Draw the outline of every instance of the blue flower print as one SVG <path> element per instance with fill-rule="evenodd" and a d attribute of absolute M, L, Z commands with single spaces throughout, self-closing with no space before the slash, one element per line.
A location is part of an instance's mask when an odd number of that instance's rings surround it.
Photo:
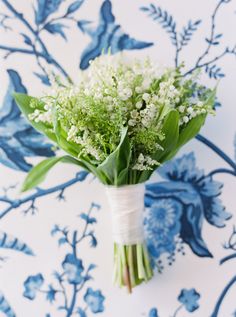
<path fill-rule="evenodd" d="M 88 288 L 85 295 L 84 296 L 84 300 L 87 304 L 93 313 L 99 313 L 104 311 L 104 307 L 103 303 L 105 298 L 102 294 L 100 290 L 98 290 L 94 291 L 92 288 Z"/>
<path fill-rule="evenodd" d="M 194 253 L 202 257 L 213 257 L 202 237 L 202 229 L 204 218 L 212 225 L 219 227 L 225 227 L 225 221 L 231 218 L 231 214 L 226 212 L 220 201 L 219 196 L 221 193 L 222 184 L 212 179 L 211 175 L 205 176 L 204 171 L 197 168 L 194 154 L 190 153 L 167 163 L 157 170 L 164 180 L 156 183 L 147 184 L 146 188 L 145 203 L 146 207 L 151 207 L 153 203 L 162 199 L 173 199 L 182 206 L 182 215 L 180 219 L 180 237 L 184 243 L 188 244 Z"/>
<path fill-rule="evenodd" d="M 183 304 L 187 311 L 192 312 L 193 312 L 199 308 L 198 299 L 199 301 L 200 295 L 200 294 L 193 288 L 188 290 L 186 289 L 182 289 L 180 294 L 178 297 L 179 302 L 180 302 Z"/>
<path fill-rule="evenodd" d="M 72 284 L 80 284 L 83 280 L 83 278 L 81 274 L 84 270 L 84 268 L 81 260 L 77 258 L 76 258 L 74 254 L 67 254 L 62 264 L 62 266 L 67 276 L 68 282 Z"/>
<path fill-rule="evenodd" d="M 154 202 L 151 206 L 147 213 L 144 223 L 147 235 L 147 243 L 150 254 L 157 259 L 162 253 L 166 252 L 170 253 L 175 250 L 175 244 L 174 237 L 179 233 L 180 229 L 180 219 L 182 211 L 181 204 L 172 199 L 161 199 Z"/>
<path fill-rule="evenodd" d="M 158 317 L 158 312 L 156 308 L 152 308 L 149 312 L 148 317 Z"/>
<path fill-rule="evenodd" d="M 25 290 L 23 294 L 23 296 L 31 300 L 35 299 L 37 292 L 38 291 L 39 291 L 44 282 L 44 278 L 43 278 L 42 274 L 39 273 L 39 274 L 32 276 L 30 276 L 25 280 L 24 285 Z"/>
<path fill-rule="evenodd" d="M 179 181 L 191 184 L 191 185 L 196 191 L 200 196 L 202 203 L 206 220 L 211 224 L 217 227 L 221 227 L 225 226 L 224 221 L 230 219 L 231 214 L 227 213 L 221 203 L 221 200 L 217 197 L 221 194 L 221 190 L 223 186 L 221 183 L 214 180 L 210 176 L 205 176 L 203 170 L 199 170 L 196 166 L 196 161 L 193 151 L 181 158 L 168 162 L 162 167 L 158 171 L 163 178 L 168 179 L 175 182 Z M 179 194 L 183 197 L 184 193 Z"/>

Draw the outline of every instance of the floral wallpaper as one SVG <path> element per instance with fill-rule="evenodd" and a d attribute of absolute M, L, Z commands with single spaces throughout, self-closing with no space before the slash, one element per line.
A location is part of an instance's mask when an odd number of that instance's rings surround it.
<path fill-rule="evenodd" d="M 129 316 L 134 317 L 225 317 L 236 316 L 236 244 L 235 197 L 236 181 L 235 94 L 234 83 L 236 79 L 236 40 L 233 35 L 236 25 L 236 0 L 189 1 L 185 0 L 138 1 L 98 0 L 0 0 L 0 58 L 1 62 L 0 147 L 0 317 L 91 317 L 97 315 L 107 317 Z M 109 51 L 113 54 L 123 50 L 132 56 L 150 56 L 163 64 L 179 66 L 184 62 L 184 77 L 198 69 L 202 71 L 202 83 L 213 87 L 218 84 L 218 98 L 215 105 L 216 117 L 208 120 L 204 130 L 172 160 L 159 168 L 146 187 L 144 225 L 149 253 L 156 274 L 151 282 L 138 288 L 131 295 L 112 286 L 112 246 L 109 211 L 102 185 L 84 170 L 77 171 L 71 166 L 60 166 L 51 173 L 45 185 L 25 194 L 19 194 L 19 188 L 28 170 L 43 157 L 49 157 L 57 154 L 58 150 L 31 127 L 21 114 L 12 98 L 12 91 L 25 92 L 36 95 L 48 89 L 50 73 L 76 81 L 79 70 L 89 68 L 89 60 Z"/>

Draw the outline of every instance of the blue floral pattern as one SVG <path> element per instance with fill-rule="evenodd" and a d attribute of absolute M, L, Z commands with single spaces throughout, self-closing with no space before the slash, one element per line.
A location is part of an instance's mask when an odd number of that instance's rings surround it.
<path fill-rule="evenodd" d="M 109 0 L 99 2 L 95 14 L 99 18 L 96 22 L 82 11 L 88 2 L 81 0 L 37 0 L 29 6 L 26 14 L 18 3 L 11 0 L 1 0 L 0 27 L 7 34 L 11 32 L 14 42 L 3 40 L 0 44 L 0 50 L 6 67 L 5 71 L 9 81 L 0 111 L 0 168 L 8 168 L 20 174 L 28 171 L 32 166 L 32 158 L 54 156 L 56 149 L 44 137 L 33 129 L 21 115 L 12 97 L 12 91 L 25 92 L 31 87 L 25 85 L 29 82 L 20 66 L 13 61 L 12 56 L 25 57 L 32 62 L 27 74 L 31 73 L 43 85 L 49 85 L 48 68 L 56 76 L 63 76 L 67 81 L 72 82 L 66 59 L 62 59 L 52 47 L 58 43 L 70 45 L 72 33 L 81 37 L 82 41 L 78 43 L 82 50 L 79 62 L 75 61 L 76 65 L 85 70 L 89 65 L 89 60 L 109 51 L 113 54 L 119 51 L 128 50 L 158 49 L 162 44 L 159 39 L 161 29 L 165 32 L 174 53 L 173 63 L 178 67 L 182 64 L 184 54 L 202 30 L 205 34 L 199 51 L 186 61 L 184 77 L 200 69 L 213 81 L 224 77 L 226 73 L 222 63 L 226 57 L 230 58 L 236 55 L 236 45 L 227 42 L 229 37 L 217 26 L 220 13 L 224 19 L 226 7 L 230 8 L 231 0 L 215 0 L 215 6 L 209 14 L 209 30 L 202 29 L 207 23 L 207 17 L 196 18 L 183 21 L 183 27 L 179 28 L 177 17 L 165 9 L 164 1 L 159 3 L 148 1 L 136 6 L 136 12 L 129 12 L 131 18 L 135 14 L 139 15 L 141 23 L 154 26 L 147 42 L 145 36 L 137 36 L 120 21 L 116 4 Z M 196 139 L 222 160 L 222 166 L 206 171 L 199 167 L 196 157 L 200 157 L 197 152 L 185 154 L 159 168 L 157 173 L 158 181 L 147 184 L 146 188 L 145 203 L 146 207 L 144 224 L 149 252 L 154 266 L 162 273 L 166 256 L 169 264 L 173 264 L 177 251 L 183 254 L 190 252 L 200 257 L 214 257 L 213 251 L 208 246 L 208 236 L 203 234 L 203 227 L 207 224 L 222 232 L 227 224 L 232 218 L 233 210 L 227 210 L 221 200 L 224 183 L 219 180 L 221 175 L 236 176 L 236 137 L 234 141 L 234 157 L 232 158 L 209 139 L 199 134 Z M 92 273 L 96 266 L 84 259 L 78 246 L 88 240 L 92 248 L 97 248 L 98 242 L 94 229 L 97 219 L 93 214 L 101 208 L 93 202 L 89 210 L 80 214 L 81 221 L 78 230 L 63 225 L 55 225 L 51 233 L 52 237 L 57 237 L 61 255 L 56 271 L 54 270 L 52 280 L 48 283 L 45 272 L 25 274 L 23 297 L 23 306 L 30 300 L 37 310 L 38 297 L 42 297 L 54 308 L 66 317 L 75 316 L 84 317 L 105 312 L 105 297 L 102 291 L 93 285 Z M 14 212 L 22 211 L 24 215 L 35 215 L 39 210 L 39 200 L 52 195 L 61 202 L 66 201 L 67 194 L 71 187 L 87 180 L 88 172 L 80 171 L 69 179 L 45 188 L 39 188 L 24 196 L 14 196 L 19 187 L 12 179 L 12 185 L 4 185 L 0 190 L 0 220 L 10 219 Z M 6 268 L 8 259 L 4 252 L 14 253 L 25 260 L 36 259 L 38 250 L 31 247 L 31 242 L 2 230 L 0 230 L 0 270 Z M 200 307 L 200 294 L 195 288 L 189 289 L 183 288 L 177 298 L 180 304 L 173 312 L 173 317 L 180 317 L 183 311 L 194 315 L 198 309 L 201 317 L 205 316 Z M 221 308 L 228 293 L 236 288 L 236 278 L 235 273 L 225 284 L 217 296 L 210 317 L 221 317 Z M 15 311 L 14 302 L 5 291 L 5 285 L 0 285 L 0 313 L 7 317 L 16 317 L 21 311 Z M 235 242 L 236 230 L 234 226 L 227 242 L 222 241 L 225 254 L 219 261 L 220 266 L 236 259 L 236 246 Z M 148 317 L 162 317 L 160 306 L 149 309 Z M 46 311 L 44 317 L 54 317 L 53 313 Z M 220 103 L 217 99 L 215 106 L 216 110 Z M 231 313 L 235 316 L 235 306 Z M 214 263 L 219 263 L 216 257 Z"/>
<path fill-rule="evenodd" d="M 171 317 L 178 317 L 180 316 L 179 312 L 181 312 L 183 308 L 189 312 L 192 313 L 196 311 L 200 306 L 199 304 L 200 294 L 196 291 L 197 290 L 193 288 L 191 289 L 182 289 L 177 299 L 181 304 L 182 305 L 178 306 Z M 160 316 L 158 314 L 157 308 L 152 308 L 149 312 L 148 317 L 156 317 Z"/>
<path fill-rule="evenodd" d="M 187 290 L 188 289 L 182 289 L 182 290 L 179 296 L 178 297 L 179 302 L 183 304 L 187 311 L 192 312 L 199 308 L 198 299 L 199 301 L 200 295 L 195 289 L 191 289 Z"/>
<path fill-rule="evenodd" d="M 156 258 L 160 257 L 161 254 L 165 252 L 172 253 L 175 249 L 176 245 L 175 241 L 175 237 L 180 231 L 180 218 L 182 213 L 182 209 L 180 203 L 170 199 L 161 199 L 154 202 L 151 206 L 149 210 L 147 218 L 145 218 L 144 224 L 146 228 L 147 234 L 147 242 L 149 251 L 152 256 Z"/>
<path fill-rule="evenodd" d="M 166 252 L 174 251 L 174 244 L 173 239 L 178 233 L 183 242 L 189 245 L 193 252 L 199 256 L 213 257 L 201 235 L 204 218 L 212 225 L 220 228 L 225 226 L 225 222 L 231 218 L 231 214 L 225 210 L 219 198 L 221 191 L 222 185 L 210 176 L 204 174 L 203 170 L 199 170 L 196 166 L 195 154 L 191 153 L 167 163 L 163 167 L 159 168 L 158 172 L 165 181 L 149 184 L 148 183 L 145 201 L 146 206 L 150 207 L 150 213 L 152 212 L 154 204 L 158 201 L 165 199 L 172 205 L 172 215 L 175 214 L 176 219 L 180 221 L 180 226 L 178 226 L 178 222 L 172 227 L 172 231 L 166 237 L 173 243 L 167 244 Z M 154 234 L 153 243 L 148 239 L 152 254 L 158 257 L 160 252 L 153 247 L 156 242 Z M 166 207 L 166 213 L 168 214 L 168 207 Z"/>
<path fill-rule="evenodd" d="M 35 299 L 37 293 L 40 289 L 44 282 L 44 278 L 43 278 L 42 274 L 38 273 L 40 274 L 33 275 L 35 276 L 30 276 L 25 280 L 24 285 L 25 290 L 23 295 L 27 298 L 31 300 Z"/>
<path fill-rule="evenodd" d="M 99 313 L 104 311 L 104 308 L 103 303 L 105 299 L 105 298 L 102 294 L 100 290 L 98 290 L 94 291 L 92 288 L 88 288 L 86 293 L 84 296 L 84 300 L 87 304 L 93 313 Z"/>
<path fill-rule="evenodd" d="M 84 270 L 84 268 L 81 260 L 76 258 L 74 254 L 67 254 L 62 264 L 65 274 L 67 277 L 69 283 L 74 284 L 80 284 L 83 280 L 83 278 L 81 274 Z"/>
<path fill-rule="evenodd" d="M 79 235 L 77 230 L 70 230 L 67 228 L 56 225 L 52 228 L 51 235 L 53 236 L 57 236 L 59 246 L 63 246 L 70 250 L 70 253 L 66 253 L 65 257 L 61 264 L 62 270 L 61 272 L 56 271 L 53 273 L 54 279 L 54 284 L 51 283 L 47 288 L 43 288 L 45 279 L 41 273 L 34 275 L 28 277 L 24 283 L 25 290 L 23 294 L 24 297 L 30 300 L 35 300 L 37 293 L 41 293 L 46 295 L 46 300 L 50 302 L 53 305 L 57 305 L 57 294 L 62 294 L 62 298 L 63 302 L 56 309 L 65 311 L 66 317 L 70 317 L 77 313 L 82 317 L 86 317 L 86 309 L 77 306 L 77 297 L 79 293 L 83 291 L 86 285 L 92 278 L 91 273 L 96 267 L 93 263 L 89 264 L 86 269 L 78 255 L 78 245 L 82 243 L 85 239 L 89 238 L 94 241 L 95 235 L 90 227 L 96 222 L 96 218 L 91 216 L 92 213 L 100 209 L 99 205 L 92 203 L 87 213 L 83 213 L 84 227 L 81 235 Z M 93 314 L 103 312 L 104 308 L 104 303 L 105 297 L 99 289 L 95 291 L 89 286 L 83 296 L 83 298 L 87 308 L 88 306 Z M 92 243 L 90 247 L 95 247 Z"/>

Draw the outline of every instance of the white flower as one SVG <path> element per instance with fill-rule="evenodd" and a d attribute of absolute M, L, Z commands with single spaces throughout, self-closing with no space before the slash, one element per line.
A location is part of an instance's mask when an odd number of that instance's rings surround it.
<path fill-rule="evenodd" d="M 142 97 L 144 101 L 148 102 L 150 98 L 150 94 L 146 93 L 144 93 Z"/>
<path fill-rule="evenodd" d="M 190 122 L 189 121 L 189 118 L 186 116 L 183 117 L 183 122 L 186 123 Z"/>
<path fill-rule="evenodd" d="M 122 88 L 118 89 L 118 94 L 121 100 L 125 101 L 125 100 L 129 99 L 132 95 L 132 89 L 128 88 L 123 88 L 121 89 Z"/>
<path fill-rule="evenodd" d="M 156 114 L 157 110 L 155 105 L 153 104 L 149 104 L 147 107 L 151 113 L 152 114 Z"/>
<path fill-rule="evenodd" d="M 78 132 L 78 128 L 76 126 L 72 125 L 68 133 L 67 139 L 68 141 L 73 140 L 76 135 Z"/>
<path fill-rule="evenodd" d="M 143 105 L 141 101 L 138 101 L 135 106 L 136 106 L 137 109 L 141 109 Z"/>
<path fill-rule="evenodd" d="M 202 107 L 204 105 L 202 101 L 199 101 L 197 104 L 198 107 Z"/>
<path fill-rule="evenodd" d="M 154 102 L 158 102 L 159 100 L 159 99 L 158 95 L 153 95 L 151 99 L 153 103 Z"/>
<path fill-rule="evenodd" d="M 193 111 L 193 108 L 192 107 L 188 107 L 187 110 L 187 111 L 190 115 Z"/>
<path fill-rule="evenodd" d="M 136 87 L 135 88 L 135 92 L 138 93 L 142 93 L 143 90 L 142 87 L 138 86 Z"/>
<path fill-rule="evenodd" d="M 143 163 L 145 160 L 144 156 L 141 152 L 138 157 L 138 161 L 139 163 Z"/>
<path fill-rule="evenodd" d="M 137 110 L 132 110 L 130 114 L 131 116 L 131 118 L 135 119 L 139 117 L 139 114 Z"/>
<path fill-rule="evenodd" d="M 185 106 L 182 105 L 178 107 L 179 112 L 182 113 L 185 111 Z"/>
<path fill-rule="evenodd" d="M 193 111 L 190 116 L 192 117 L 190 118 L 192 118 L 196 117 L 197 113 L 194 111 Z"/>
<path fill-rule="evenodd" d="M 128 122 L 128 125 L 131 126 L 135 126 L 136 125 L 136 121 L 132 119 L 131 118 Z"/>
<path fill-rule="evenodd" d="M 129 97 L 133 96 L 132 95 L 132 89 L 128 88 L 125 88 L 123 91 L 123 93 Z"/>
<path fill-rule="evenodd" d="M 141 121 L 141 123 L 142 123 L 144 127 L 149 127 L 150 126 L 150 122 L 147 118 L 143 118 Z"/>

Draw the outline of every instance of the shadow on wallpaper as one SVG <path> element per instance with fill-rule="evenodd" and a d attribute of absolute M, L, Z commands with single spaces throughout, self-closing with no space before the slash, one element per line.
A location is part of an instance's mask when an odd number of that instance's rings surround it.
<path fill-rule="evenodd" d="M 147 184 L 145 200 L 146 209 L 144 223 L 149 252 L 152 260 L 152 264 L 159 272 L 163 271 L 165 264 L 174 265 L 176 252 L 185 255 L 185 244 L 189 246 L 196 257 L 213 257 L 212 251 L 208 247 L 202 236 L 202 227 L 205 221 L 218 228 L 223 228 L 231 217 L 230 211 L 226 211 L 220 198 L 224 184 L 215 180 L 214 175 L 226 173 L 236 177 L 236 158 L 232 159 L 215 144 L 200 134 L 196 138 L 223 160 L 228 167 L 214 169 L 207 173 L 198 167 L 194 153 L 189 153 L 169 162 L 157 171 L 163 180 L 157 183 Z M 11 46 L 0 45 L 0 50 L 4 52 L 3 59 L 8 59 L 13 54 L 25 55 L 36 61 L 38 69 L 34 74 L 44 85 L 49 85 L 49 79 L 45 67 L 50 64 L 55 73 L 70 78 L 65 66 L 60 64 L 48 48 L 44 36 L 48 32 L 53 37 L 60 36 L 62 41 L 67 41 L 67 34 L 73 30 L 90 37 L 91 41 L 82 53 L 79 64 L 81 69 L 88 68 L 89 61 L 110 48 L 111 54 L 123 50 L 143 49 L 155 44 L 139 39 L 135 39 L 124 31 L 122 26 L 116 23 L 111 1 L 105 0 L 101 5 L 97 27 L 92 27 L 91 21 L 76 18 L 76 13 L 86 0 L 67 1 L 64 13 L 56 15 L 63 1 L 59 0 L 37 0 L 37 5 L 34 9 L 34 23 L 30 22 L 20 11 L 20 6 L 15 6 L 9 0 L 1 0 L 0 26 L 7 32 L 19 33 L 22 41 Z M 84 263 L 79 254 L 78 245 L 89 242 L 91 247 L 96 247 L 97 241 L 94 229 L 97 222 L 96 215 L 100 208 L 95 202 L 88 211 L 80 215 L 82 222 L 79 233 L 63 226 L 63 224 L 55 225 L 51 232 L 52 238 L 57 240 L 65 259 L 60 263 L 61 271 L 53 271 L 53 281 L 46 281 L 43 272 L 37 272 L 33 275 L 25 276 L 23 295 L 27 300 L 34 301 L 38 296 L 42 296 L 59 310 L 64 311 L 64 317 L 76 316 L 85 317 L 91 314 L 103 313 L 105 309 L 105 298 L 101 290 L 88 287 L 86 283 L 92 279 L 92 272 L 97 266 L 92 263 Z M 23 79 L 17 69 L 7 69 L 9 84 L 0 112 L 0 163 L 17 171 L 26 172 L 32 167 L 27 158 L 37 156 L 53 156 L 55 149 L 23 119 L 11 95 L 12 91 L 27 92 Z M 202 69 L 214 80 L 225 76 L 224 72 L 216 63 L 227 55 L 236 56 L 236 48 L 221 45 L 222 34 L 217 32 L 217 18 L 222 7 L 227 5 L 231 0 L 216 1 L 215 9 L 209 16 L 211 27 L 206 33 L 205 48 L 191 68 L 186 70 L 185 77 L 197 69 Z M 140 9 L 144 15 L 165 30 L 172 44 L 175 54 L 174 65 L 179 66 L 181 62 L 181 54 L 201 25 L 201 20 L 189 21 L 182 30 L 178 30 L 173 16 L 153 2 L 144 4 Z M 66 191 L 69 187 L 85 180 L 88 174 L 82 171 L 66 182 L 44 189 L 38 188 L 21 199 L 12 199 L 10 194 L 15 185 L 2 189 L 0 216 L 1 220 L 19 207 L 26 213 L 34 214 L 37 210 L 37 202 L 44 197 L 56 193 L 58 200 L 64 200 Z M 199 308 L 200 293 L 195 289 L 183 289 L 176 295 L 180 305 L 173 309 L 173 317 L 181 317 L 181 311 L 193 312 Z M 35 256 L 33 251 L 27 241 L 22 241 L 0 230 L 0 248 L 23 253 L 27 256 Z M 4 287 L 0 285 L 0 311 L 7 317 L 18 316 L 14 309 L 14 303 L 9 303 L 4 294 Z M 215 303 L 211 317 L 217 317 L 222 303 L 230 288 L 236 285 L 236 274 L 225 286 Z M 231 252 L 220 261 L 219 265 L 236 258 L 235 227 L 224 248 Z M 220 44 L 223 51 L 212 59 L 208 55 Z M 167 317 L 158 315 L 158 309 L 154 307 L 146 315 L 150 317 Z M 14 27 L 15 19 L 22 24 L 22 30 Z M 6 261 L 3 249 L 0 261 Z M 82 294 L 83 302 L 78 302 L 78 294 Z M 222 106 L 218 101 L 214 107 Z M 52 317 L 49 312 L 45 317 Z"/>

